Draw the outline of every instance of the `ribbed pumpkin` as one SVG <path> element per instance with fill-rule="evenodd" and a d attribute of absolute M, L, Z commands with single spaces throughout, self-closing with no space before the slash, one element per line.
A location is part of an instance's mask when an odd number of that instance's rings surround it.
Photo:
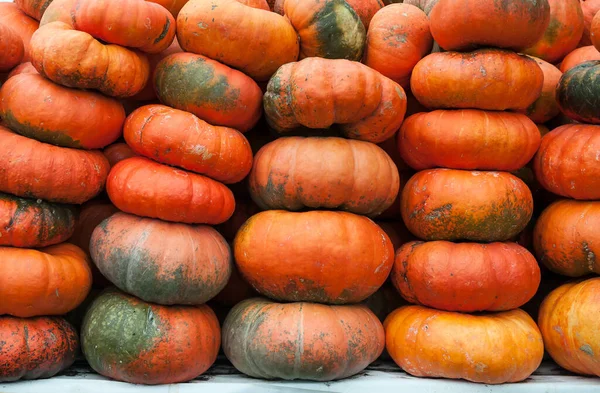
<path fill-rule="evenodd" d="M 84 151 L 59 147 L 39 142 L 13 133 L 5 127 L 0 126 L 0 191 L 23 197 L 37 198 L 53 202 L 80 204 L 94 197 L 103 189 L 109 170 L 109 163 L 100 151 Z"/>
<path fill-rule="evenodd" d="M 177 31 L 179 42 L 185 51 L 199 54 L 221 62 L 241 71 L 256 80 L 267 81 L 281 65 L 298 60 L 299 48 L 298 36 L 288 19 L 272 12 L 251 7 L 234 0 L 192 0 L 185 5 L 178 18 Z"/>
<path fill-rule="evenodd" d="M 332 59 L 345 59 L 358 61 L 362 58 L 366 36 L 366 30 L 360 18 L 348 2 L 341 0 L 285 0 L 283 6 L 284 14 L 290 21 L 300 38 L 300 58 L 317 57 Z"/>
<path fill-rule="evenodd" d="M 232 262 L 231 252 L 224 238 L 214 229 L 208 226 L 194 226 L 138 217 L 123 213 L 116 213 L 103 221 L 93 232 L 90 242 L 90 251 L 92 259 L 104 276 L 119 288 L 124 291 L 146 301 L 165 305 L 182 304 L 198 305 L 206 302 L 220 292 L 226 284 L 231 274 Z"/>
<path fill-rule="evenodd" d="M 560 109 L 556 100 L 556 91 L 559 81 L 562 76 L 562 72 L 555 66 L 543 60 L 536 58 L 534 58 L 544 74 L 544 81 L 541 94 L 538 99 L 525 110 L 519 112 L 526 114 L 530 119 L 536 123 L 544 123 L 550 120 L 560 113 Z"/>
<path fill-rule="evenodd" d="M 593 46 L 584 46 L 576 49 L 567 55 L 563 60 L 560 65 L 560 69 L 563 73 L 576 66 L 582 63 L 593 60 L 600 60 L 600 52 Z"/>
<path fill-rule="evenodd" d="M 583 14 L 584 25 L 584 29 L 582 37 L 580 41 L 579 46 L 587 46 L 592 44 L 591 39 L 591 25 L 594 17 L 600 10 L 600 0 L 580 0 L 580 4 Z"/>
<path fill-rule="evenodd" d="M 384 8 L 374 16 L 368 31 L 363 63 L 398 83 L 404 88 L 408 88 L 410 83 L 410 76 L 413 68 L 423 57 L 430 53 L 433 43 L 429 27 L 429 20 L 424 12 L 416 7 L 405 4 L 394 4 Z"/>
<path fill-rule="evenodd" d="M 383 212 L 394 202 L 399 190 L 399 175 L 395 164 L 383 150 L 375 145 L 367 142 L 337 138 L 315 138 L 289 137 L 278 139 L 261 148 L 257 154 L 249 178 L 249 189 L 253 199 L 263 209 L 282 209 L 294 211 L 310 208 L 340 209 L 359 214 L 376 216 Z"/>
<path fill-rule="evenodd" d="M 188 381 L 205 372 L 215 362 L 220 345 L 220 330 L 218 321 L 213 311 L 207 305 L 193 306 L 163 306 L 144 302 L 136 298 L 114 290 L 107 290 L 94 301 L 86 313 L 81 331 L 81 343 L 83 352 L 90 366 L 100 374 L 121 381 L 149 385 L 174 383 Z"/>
<path fill-rule="evenodd" d="M 405 120 L 397 136 L 397 145 L 403 160 L 414 169 L 419 170 L 440 167 L 459 169 L 472 169 L 512 171 L 525 166 L 533 157 L 539 146 L 541 138 L 539 130 L 533 122 L 524 115 L 506 112 L 491 112 L 467 109 L 468 110 L 439 110 L 414 114 Z"/>
<path fill-rule="evenodd" d="M 512 174 L 504 172 L 483 172 L 442 169 L 420 171 L 410 179 L 403 190 L 401 200 L 401 212 L 405 223 L 410 231 L 418 237 L 425 240 L 464 240 L 485 242 L 504 241 L 515 236 L 524 229 L 532 216 L 533 208 L 533 201 L 531 192 L 525 183 Z"/>
<path fill-rule="evenodd" d="M 44 13 L 46 9 L 52 2 L 52 0 L 16 0 L 14 1 L 21 10 L 22 11 L 29 16 L 39 21 Z"/>
<path fill-rule="evenodd" d="M 213 125 L 217 125 L 231 127 L 243 132 L 247 131 L 256 124 L 262 113 L 262 93 L 258 85 L 249 77 L 218 62 L 202 56 L 189 53 L 177 53 L 169 56 L 161 61 L 157 66 L 154 75 L 154 84 L 157 95 L 161 102 L 169 106 L 190 112 Z"/>
<path fill-rule="evenodd" d="M 536 1 L 526 0 L 499 1 L 494 0 L 439 0 L 430 12 L 431 30 L 434 39 L 443 49 L 460 51 L 471 50 L 477 47 L 488 46 L 504 48 L 520 51 L 536 43 L 543 35 L 550 22 L 550 6 L 547 0 L 540 0 Z"/>
<path fill-rule="evenodd" d="M 187 170 L 202 174 L 225 183 L 235 183 L 240 181 L 248 175 L 252 166 L 252 150 L 244 135 L 232 128 L 213 126 L 198 118 L 193 114 L 161 105 L 148 105 L 138 109 L 128 116 L 124 129 L 124 138 L 135 153 L 169 165 L 177 166 Z"/>
<path fill-rule="evenodd" d="M 45 315 L 61 315 L 76 308 L 86 297 L 91 287 L 92 277 L 88 259 L 84 252 L 76 246 L 68 243 L 63 243 L 38 250 L 0 247 L 0 304 L 0 315 L 6 314 L 24 318 Z"/>
<path fill-rule="evenodd" d="M 71 206 L 45 202 L 41 200 L 22 198 L 0 192 L 0 246 L 25 247 L 44 247 L 66 241 L 74 233 L 75 219 L 75 213 Z"/>
<path fill-rule="evenodd" d="M 539 150 L 536 155 L 534 163 L 534 170 L 538 181 L 546 190 L 565 197 L 584 200 L 595 200 L 600 199 L 600 166 L 598 162 L 598 155 L 600 151 L 600 126 L 575 124 L 558 127 L 543 137 Z"/>
<path fill-rule="evenodd" d="M 106 147 L 103 151 L 103 153 L 107 159 L 111 167 L 112 167 L 122 160 L 136 156 L 135 152 L 125 143 L 115 143 Z"/>
<path fill-rule="evenodd" d="M 43 25 L 33 34 L 30 45 L 32 63 L 39 73 L 56 83 L 69 87 L 84 89 L 96 89 L 109 96 L 122 97 L 130 97 L 142 90 L 148 81 L 150 69 L 147 57 L 140 53 L 115 45 L 105 45 L 87 33 L 75 30 L 72 26 L 58 21 Z"/>
<path fill-rule="evenodd" d="M 13 382 L 21 379 L 28 380 L 43 378 L 49 378 L 64 370 L 72 365 L 79 350 L 79 343 L 77 331 L 66 321 L 62 318 L 55 317 L 17 318 L 2 315 L 0 319 L 0 343 L 2 343 L 2 350 L 0 354 L 0 382 Z"/>
<path fill-rule="evenodd" d="M 120 137 L 125 119 L 125 110 L 120 102 L 97 93 L 67 88 L 53 83 L 38 74 L 24 73 L 9 79 L 0 90 L 0 115 L 7 126 L 19 134 L 44 142 L 66 147 L 92 149 L 101 148 L 113 142 Z"/>
<path fill-rule="evenodd" d="M 395 310 L 384 322 L 387 349 L 394 361 L 405 371 L 417 377 L 439 377 L 453 379 L 463 379 L 474 382 L 489 384 L 524 381 L 540 366 L 544 353 L 544 347 L 539 329 L 529 315 L 520 309 L 478 316 L 430 309 L 419 306 L 407 306 Z"/>
<path fill-rule="evenodd" d="M 562 367 L 576 374 L 600 376 L 600 361 L 598 357 L 600 352 L 600 339 L 598 335 L 598 321 L 597 317 L 600 312 L 600 304 L 597 300 L 600 296 L 600 278 L 594 278 L 588 280 L 564 284 L 549 294 L 542 304 L 539 315 L 538 322 L 544 341 L 545 347 L 552 359 Z"/>
<path fill-rule="evenodd" d="M 536 223 L 533 239 L 533 243 L 538 260 L 551 270 L 557 273 L 572 277 L 578 277 L 593 273 L 600 274 L 600 235 L 597 230 L 600 224 L 600 201 L 586 201 L 560 200 L 552 204 L 543 211 Z"/>
<path fill-rule="evenodd" d="M 502 311 L 509 310 L 522 306 L 534 296 L 540 283 L 541 275 L 536 259 L 528 250 L 515 243 L 492 243 L 488 244 L 470 243 L 455 243 L 444 241 L 422 242 L 409 242 L 397 250 L 394 266 L 391 275 L 391 280 L 405 299 L 413 303 L 443 310 L 464 312 L 485 311 Z"/>
<path fill-rule="evenodd" d="M 21 38 L 24 46 L 24 54 L 23 61 L 25 62 L 30 61 L 30 41 L 33 34 L 38 28 L 39 26 L 38 22 L 21 11 L 17 5 L 13 3 L 3 2 L 0 5 L 0 23 L 9 27 Z"/>
<path fill-rule="evenodd" d="M 23 60 L 24 54 L 24 46 L 21 37 L 6 24 L 0 23 L 0 72 L 6 72 L 18 65 Z"/>
<path fill-rule="evenodd" d="M 223 324 L 223 349 L 226 356 L 239 371 L 252 377 L 270 379 L 329 381 L 348 377 L 357 374 L 378 358 L 384 348 L 384 332 L 381 323 L 365 305 L 331 306 L 309 303 L 290 303 L 282 304 L 259 298 L 253 298 L 240 303 L 231 310 Z"/>
<path fill-rule="evenodd" d="M 600 72 L 600 60 L 586 62 L 578 65 L 570 69 L 564 73 L 559 82 L 556 91 L 556 98 L 559 106 L 562 112 L 571 118 L 579 122 L 596 124 L 600 124 L 600 116 L 597 109 L 600 104 L 600 78 L 597 77 Z"/>
<path fill-rule="evenodd" d="M 287 134 L 304 129 L 313 129 L 313 132 L 319 132 L 334 125 L 338 126 L 340 133 L 349 138 L 364 140 L 377 143 L 388 139 L 395 133 L 402 123 L 406 109 L 406 96 L 401 86 L 363 64 L 346 60 L 335 60 L 316 58 L 311 58 L 284 65 L 275 73 L 269 82 L 263 100 L 268 124 L 280 134 Z M 315 70 L 319 70 L 319 76 L 315 77 Z"/>
<path fill-rule="evenodd" d="M 526 56 L 507 51 L 495 49 L 483 49 L 466 53 L 453 52 L 433 53 L 422 59 L 413 70 L 411 78 L 411 90 L 420 103 L 429 108 L 468 108 L 493 110 L 526 109 L 539 98 L 543 86 L 544 74 L 534 60 Z"/>
<path fill-rule="evenodd" d="M 234 241 L 234 257 L 241 274 L 257 291 L 271 298 L 282 301 L 307 301 L 334 304 L 356 303 L 371 295 L 384 283 L 392 267 L 394 250 L 391 241 L 384 231 L 368 218 L 344 212 L 314 211 L 298 213 L 275 210 L 269 210 L 251 217 L 240 229 Z"/>
<path fill-rule="evenodd" d="M 113 167 L 108 178 L 106 187 L 109 197 L 116 207 L 125 212 L 142 216 L 170 221 L 186 223 L 195 223 L 218 224 L 226 221 L 233 214 L 235 203 L 232 192 L 224 185 L 209 178 L 196 174 L 187 172 L 151 161 L 142 157 L 132 157 L 120 162 Z"/>

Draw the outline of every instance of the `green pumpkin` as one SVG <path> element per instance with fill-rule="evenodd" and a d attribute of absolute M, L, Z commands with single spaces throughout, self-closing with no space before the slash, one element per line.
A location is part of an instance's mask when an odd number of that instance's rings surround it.
<path fill-rule="evenodd" d="M 579 122 L 594 124 L 600 124 L 600 61 L 588 61 L 570 69 L 564 73 L 559 82 L 556 93 L 556 98 L 562 112 L 569 117 Z"/>

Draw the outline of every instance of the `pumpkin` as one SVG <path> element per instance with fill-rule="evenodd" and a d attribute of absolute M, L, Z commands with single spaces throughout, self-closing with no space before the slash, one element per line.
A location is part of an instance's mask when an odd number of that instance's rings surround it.
<path fill-rule="evenodd" d="M 136 153 L 125 143 L 115 143 L 108 146 L 103 150 L 103 153 L 107 159 L 109 163 L 111 168 L 119 162 L 125 159 L 136 156 Z"/>
<path fill-rule="evenodd" d="M 174 53 L 178 53 L 183 52 L 180 46 L 176 36 L 171 45 L 165 50 L 159 53 L 147 55 L 150 67 L 150 76 L 154 75 L 154 72 L 158 63 L 168 56 Z M 145 87 L 141 91 L 131 98 L 132 100 L 143 101 L 147 101 L 156 100 L 157 98 L 153 83 L 150 79 Z"/>
<path fill-rule="evenodd" d="M 550 293 L 541 305 L 538 321 L 546 349 L 554 361 L 567 370 L 578 374 L 600 376 L 600 361 L 598 357 L 600 350 L 600 343 L 597 331 L 598 322 L 597 316 L 600 312 L 600 307 L 597 301 L 600 289 L 600 277 L 587 280 L 566 283 Z"/>
<path fill-rule="evenodd" d="M 512 171 L 525 166 L 533 157 L 539 146 L 541 137 L 538 129 L 534 123 L 524 115 L 506 112 L 492 112 L 469 109 L 463 110 L 439 110 L 414 114 L 406 119 L 398 133 L 397 144 L 401 156 L 408 165 L 417 170 L 439 167 L 449 168 Z"/>
<path fill-rule="evenodd" d="M 339 128 L 339 132 L 346 137 L 378 143 L 390 138 L 399 128 L 403 120 L 406 109 L 406 95 L 401 86 L 363 64 L 346 60 L 335 60 L 316 58 L 309 58 L 301 61 L 284 65 L 275 73 L 269 82 L 263 99 L 268 125 L 281 134 L 288 134 L 303 128 L 314 129 L 324 129 L 336 124 Z"/>
<path fill-rule="evenodd" d="M 600 48 L 600 17 L 594 17 L 591 27 L 591 39 L 592 43 L 596 49 Z"/>
<path fill-rule="evenodd" d="M 24 46 L 24 52 L 23 61 L 25 62 L 30 61 L 30 41 L 34 32 L 38 29 L 39 24 L 36 20 L 28 16 L 20 10 L 18 6 L 14 3 L 2 2 L 0 5 L 0 24 L 7 26 L 20 37 Z M 6 33 L 2 33 L 3 38 Z"/>
<path fill-rule="evenodd" d="M 395 261 L 391 274 L 391 281 L 405 299 L 412 303 L 443 310 L 464 312 L 485 311 L 506 311 L 522 306 L 534 296 L 540 283 L 541 275 L 536 259 L 528 250 L 515 243 L 454 243 L 446 241 L 438 241 L 426 242 L 416 241 L 405 244 L 397 250 Z"/>
<path fill-rule="evenodd" d="M 109 96 L 122 97 L 133 96 L 143 89 L 149 78 L 149 63 L 145 55 L 116 45 L 104 45 L 87 33 L 75 30 L 72 26 L 58 21 L 43 25 L 33 35 L 30 44 L 32 63 L 39 73 L 54 82 L 64 86 L 82 89 L 96 89 Z"/>
<path fill-rule="evenodd" d="M 412 92 L 419 102 L 428 108 L 468 108 L 490 110 L 525 110 L 538 99 L 542 91 L 544 76 L 543 72 L 534 60 L 524 55 L 497 49 L 482 49 L 470 53 L 448 52 L 430 54 L 421 60 L 412 71 L 411 86 Z"/>
<path fill-rule="evenodd" d="M 220 330 L 218 321 L 213 311 L 207 305 L 191 306 L 165 306 L 148 303 L 115 290 L 107 290 L 94 301 L 85 315 L 81 331 L 81 346 L 86 359 L 92 368 L 100 374 L 121 381 L 148 385 L 184 382 L 195 378 L 206 371 L 216 359 L 220 345 Z"/>
<path fill-rule="evenodd" d="M 558 127 L 543 137 L 539 150 L 535 157 L 534 170 L 538 181 L 545 189 L 558 195 L 580 200 L 595 200 L 600 199 L 600 165 L 598 165 L 598 157 L 600 150 L 600 126 L 576 124 Z"/>
<path fill-rule="evenodd" d="M 263 209 L 282 209 L 294 211 L 311 208 L 339 209 L 370 216 L 377 216 L 388 208 L 396 198 L 399 188 L 399 175 L 395 164 L 383 150 L 375 145 L 367 142 L 337 138 L 315 138 L 289 137 L 278 139 L 261 148 L 256 157 L 248 181 L 250 193 L 254 201 Z"/>
<path fill-rule="evenodd" d="M 180 11 L 183 7 L 189 0 L 145 0 L 154 3 L 156 3 L 161 5 L 168 10 L 172 14 L 174 18 L 178 18 L 177 17 Z"/>
<path fill-rule="evenodd" d="M 544 347 L 539 329 L 529 315 L 519 309 L 497 313 L 480 315 L 472 315 L 431 309 L 420 306 L 406 306 L 398 309 L 388 316 L 384 323 L 386 338 L 386 347 L 392 358 L 405 372 L 418 377 L 439 377 L 453 379 L 463 379 L 473 382 L 492 384 L 523 381 L 537 369 L 543 359 Z"/>
<path fill-rule="evenodd" d="M 223 325 L 223 351 L 232 364 L 241 372 L 252 377 L 270 379 L 329 381 L 348 377 L 357 374 L 378 358 L 384 348 L 384 332 L 381 323 L 365 305 L 333 306 L 308 303 L 277 303 L 261 298 L 253 298 L 241 302 L 230 311 Z"/>
<path fill-rule="evenodd" d="M 579 0 L 547 0 L 550 6 L 550 21 L 542 36 L 536 43 L 523 50 L 524 53 L 537 57 L 551 63 L 555 63 L 559 61 L 566 55 L 577 47 L 584 31 L 584 19 Z"/>
<path fill-rule="evenodd" d="M 120 102 L 97 93 L 73 89 L 57 85 L 38 74 L 24 73 L 11 78 L 0 88 L 0 114 L 6 125 L 19 134 L 44 142 L 66 147 L 92 149 L 101 148 L 113 142 L 120 137 L 125 119 L 125 110 Z"/>
<path fill-rule="evenodd" d="M 365 299 L 377 290 L 385 281 L 392 267 L 394 250 L 390 240 L 383 230 L 368 218 L 344 212 L 322 211 L 310 211 L 300 213 L 272 210 L 255 214 L 241 227 L 234 241 L 234 257 L 241 274 L 259 293 L 279 301 L 305 301 L 334 304 L 356 303 Z"/>
<path fill-rule="evenodd" d="M 85 151 L 59 147 L 39 142 L 13 133 L 7 128 L 0 126 L 0 191 L 23 197 L 37 198 L 52 202 L 80 204 L 96 196 L 103 188 L 109 169 L 109 164 L 100 151 Z"/>
<path fill-rule="evenodd" d="M 166 305 L 181 304 L 199 305 L 204 303 L 219 293 L 225 286 L 231 274 L 232 266 L 231 252 L 224 238 L 213 228 L 206 226 L 193 226 L 139 217 L 123 213 L 116 213 L 103 221 L 93 232 L 90 242 L 90 251 L 92 259 L 103 275 L 120 289 L 145 301 Z"/>
<path fill-rule="evenodd" d="M 76 308 L 85 298 L 90 290 L 92 281 L 92 277 L 88 259 L 84 252 L 76 246 L 68 243 L 62 243 L 37 250 L 6 247 L 0 247 L 0 296 L 0 315 L 6 314 L 24 318 L 43 315 L 61 315 Z"/>
<path fill-rule="evenodd" d="M 583 13 L 584 29 L 581 40 L 580 41 L 579 46 L 587 46 L 592 45 L 591 38 L 591 25 L 594 17 L 600 10 L 600 0 L 580 0 L 580 5 Z"/>
<path fill-rule="evenodd" d="M 23 60 L 24 54 L 24 46 L 21 37 L 7 25 L 0 23 L 0 54 L 2 55 L 0 58 L 0 72 L 5 72 L 9 71 L 16 66 Z"/>
<path fill-rule="evenodd" d="M 275 13 L 251 7 L 234 0 L 191 0 L 183 8 L 178 18 L 177 27 L 178 40 L 185 51 L 203 55 L 239 70 L 256 80 L 267 81 L 281 65 L 297 60 L 299 52 L 299 39 L 288 19 Z"/>
<path fill-rule="evenodd" d="M 267 0 L 235 0 L 242 4 L 246 5 L 253 8 L 265 10 L 267 11 L 271 11 L 269 4 L 268 4 Z"/>
<path fill-rule="evenodd" d="M 533 238 L 534 249 L 538 260 L 554 272 L 571 277 L 578 277 L 593 273 L 600 274 L 600 236 L 596 229 L 600 223 L 600 202 L 593 201 L 558 200 L 543 211 L 536 223 Z"/>
<path fill-rule="evenodd" d="M 534 59 L 540 67 L 544 75 L 544 81 L 541 94 L 538 99 L 525 110 L 519 111 L 525 114 L 536 123 L 544 123 L 550 120 L 560 113 L 560 109 L 556 100 L 556 91 L 559 80 L 562 76 L 562 72 L 555 66 L 541 59 L 535 58 Z"/>
<path fill-rule="evenodd" d="M 20 10 L 29 16 L 39 21 L 44 13 L 46 9 L 52 2 L 52 0 L 14 0 L 14 3 L 16 3 Z"/>
<path fill-rule="evenodd" d="M 564 73 L 570 69 L 582 63 L 593 60 L 600 60 L 600 52 L 592 45 L 578 48 L 573 51 L 566 56 L 561 63 L 559 69 Z"/>
<path fill-rule="evenodd" d="M 0 192 L 0 246 L 25 247 L 43 247 L 63 242 L 67 240 L 73 234 L 75 225 L 75 213 L 70 206 L 46 202 L 39 200 L 18 197 Z"/>
<path fill-rule="evenodd" d="M 534 1 L 528 0 L 499 1 L 495 0 L 439 0 L 429 13 L 431 32 L 434 39 L 443 49 L 450 51 L 463 51 L 487 46 L 504 48 L 520 51 L 533 45 L 541 38 L 549 25 L 551 15 L 549 2 L 545 0 Z"/>
<path fill-rule="evenodd" d="M 363 63 L 398 83 L 405 89 L 409 87 L 411 72 L 415 65 L 425 56 L 431 52 L 433 42 L 429 28 L 429 20 L 423 11 L 413 6 L 404 4 L 394 4 L 384 8 L 374 16 L 368 31 Z"/>
<path fill-rule="evenodd" d="M 404 244 L 413 240 L 414 240 L 414 237 L 406 227 L 404 223 L 400 220 L 398 221 L 378 221 L 376 222 L 381 228 L 387 234 L 391 241 L 395 251 L 399 248 Z"/>
<path fill-rule="evenodd" d="M 485 172 L 444 169 L 434 169 L 419 172 L 410 179 L 403 190 L 401 198 L 401 213 L 407 228 L 416 236 L 425 240 L 461 240 L 485 242 L 505 241 L 515 236 L 524 229 L 531 218 L 533 210 L 533 201 L 531 192 L 525 183 L 512 174 L 504 172 Z"/>
<path fill-rule="evenodd" d="M 562 112 L 576 121 L 585 123 L 600 124 L 600 117 L 597 110 L 598 101 L 598 94 L 595 88 L 600 86 L 600 80 L 597 79 L 597 74 L 600 70 L 600 60 L 586 62 L 578 65 L 565 72 L 561 78 L 556 89 L 556 99 Z"/>
<path fill-rule="evenodd" d="M 249 198 L 236 196 L 236 204 L 234 212 L 230 219 L 223 223 L 215 227 L 223 237 L 229 241 L 233 241 L 238 231 L 245 222 L 252 216 L 262 210 Z"/>
<path fill-rule="evenodd" d="M 403 0 L 405 1 L 399 0 L 389 0 L 390 3 L 402 3 L 412 5 L 417 7 L 420 9 L 428 16 L 433 8 L 437 3 L 440 0 Z"/>
<path fill-rule="evenodd" d="M 252 150 L 245 136 L 236 130 L 225 127 L 212 126 L 190 113 L 160 105 L 148 105 L 135 110 L 127 119 L 124 129 L 124 138 L 135 153 L 168 165 L 177 166 L 187 170 L 202 174 L 225 183 L 235 183 L 240 181 L 248 175 L 252 166 Z"/>
<path fill-rule="evenodd" d="M 14 76 L 21 74 L 29 73 L 38 74 L 37 70 L 33 66 L 30 62 L 26 62 L 20 64 L 13 68 L 11 72 L 7 75 L 7 80 L 13 77 Z"/>
<path fill-rule="evenodd" d="M 56 317 L 16 318 L 3 315 L 0 319 L 0 341 L 3 345 L 0 354 L 0 382 L 13 382 L 21 379 L 28 380 L 43 378 L 49 378 L 66 369 L 73 364 L 79 349 L 79 343 L 77 331 L 66 321 L 62 318 Z"/>
<path fill-rule="evenodd" d="M 239 71 L 230 68 L 218 62 L 202 56 L 189 53 L 176 53 L 165 58 L 157 65 L 154 75 L 154 84 L 157 95 L 161 102 L 172 107 L 190 112 L 211 124 L 234 128 L 242 132 L 248 131 L 256 124 L 262 113 L 262 93 L 256 82 Z"/>
<path fill-rule="evenodd" d="M 108 178 L 106 188 L 109 196 L 114 205 L 122 211 L 141 216 L 176 222 L 191 223 L 219 224 L 230 218 L 235 208 L 235 203 L 233 194 L 225 185 L 206 177 L 160 164 L 143 157 L 132 157 L 118 163 L 112 168 Z"/>
<path fill-rule="evenodd" d="M 290 20 L 300 39 L 300 59 L 311 57 L 320 57 L 330 59 L 345 59 L 358 61 L 362 58 L 366 36 L 366 30 L 360 18 L 351 5 L 344 0 L 286 0 L 283 5 L 284 14 Z"/>
<path fill-rule="evenodd" d="M 384 2 L 381 0 L 345 0 L 352 8 L 356 13 L 367 31 L 370 27 L 370 23 L 375 14 L 384 7 Z"/>

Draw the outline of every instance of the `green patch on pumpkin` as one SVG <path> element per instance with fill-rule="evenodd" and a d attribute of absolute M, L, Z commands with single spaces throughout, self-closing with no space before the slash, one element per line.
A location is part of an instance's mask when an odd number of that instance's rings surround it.
<path fill-rule="evenodd" d="M 3 113 L 3 119 L 9 128 L 19 134 L 32 139 L 62 147 L 77 148 L 83 148 L 80 142 L 71 138 L 66 131 L 60 130 L 51 130 L 17 119 L 14 115 L 12 111 L 8 110 Z"/>

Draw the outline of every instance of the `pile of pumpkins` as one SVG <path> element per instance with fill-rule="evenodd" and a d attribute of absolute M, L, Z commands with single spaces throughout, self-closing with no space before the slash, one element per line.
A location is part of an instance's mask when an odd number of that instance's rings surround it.
<path fill-rule="evenodd" d="M 491 384 L 524 381 L 541 365 L 545 350 L 560 366 L 579 374 L 600 376 L 600 279 L 586 276 L 600 273 L 600 18 L 600 0 L 397 0 L 19 0 L 0 4 L 0 348 L 0 382 L 52 377 L 70 366 L 81 351 L 95 372 L 116 380 L 142 384 L 176 383 L 194 379 L 213 366 L 220 349 L 237 370 L 254 378 L 329 381 L 357 375 L 378 358 L 388 356 L 404 371 L 417 377 L 437 377 Z"/>

